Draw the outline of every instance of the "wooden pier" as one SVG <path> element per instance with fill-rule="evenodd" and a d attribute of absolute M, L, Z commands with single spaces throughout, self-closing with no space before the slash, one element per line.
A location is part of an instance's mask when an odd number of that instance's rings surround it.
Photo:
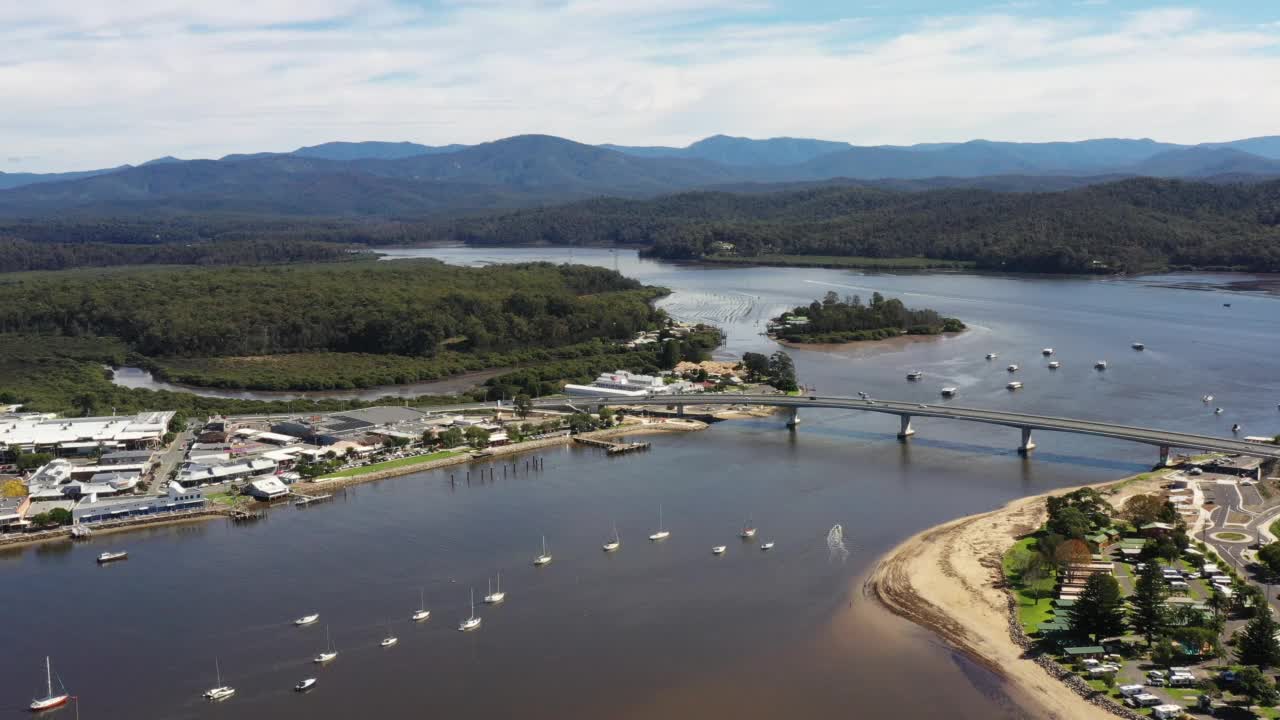
<path fill-rule="evenodd" d="M 295 498 L 294 505 L 299 508 L 304 508 L 312 504 L 323 502 L 330 500 L 334 497 L 333 494 L 311 495 L 297 493 L 292 494 Z"/>
<path fill-rule="evenodd" d="M 575 441 L 589 446 L 603 448 L 610 455 L 623 454 L 636 451 L 649 449 L 651 445 L 647 442 L 618 443 L 602 439 L 579 436 L 574 436 Z"/>

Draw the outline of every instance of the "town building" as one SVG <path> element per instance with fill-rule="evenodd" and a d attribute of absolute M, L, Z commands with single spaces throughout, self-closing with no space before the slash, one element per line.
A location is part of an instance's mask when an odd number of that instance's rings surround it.
<path fill-rule="evenodd" d="M 248 485 L 245 491 L 247 494 L 260 500 L 273 500 L 282 497 L 287 496 L 290 492 L 287 486 L 279 479 L 275 477 L 266 477 L 253 480 Z"/>
<path fill-rule="evenodd" d="M 91 498 L 78 503 L 71 509 L 73 522 L 84 524 L 183 511 L 203 509 L 207 502 L 202 491 L 184 488 L 177 483 L 170 482 L 165 495 L 114 499 L 101 499 Z"/>

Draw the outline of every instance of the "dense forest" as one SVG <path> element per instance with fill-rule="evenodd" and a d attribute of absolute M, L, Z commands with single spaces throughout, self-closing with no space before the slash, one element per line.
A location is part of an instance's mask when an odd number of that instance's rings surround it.
<path fill-rule="evenodd" d="M 865 187 L 825 187 L 757 195 L 708 192 L 685 193 L 651 200 L 600 199 L 562 206 L 450 222 L 449 238 L 470 243 L 635 244 L 652 256 L 675 259 L 820 255 L 971 261 L 983 269 L 1044 272 L 1131 272 L 1176 267 L 1227 268 L 1260 271 L 1280 271 L 1280 181 L 1251 184 L 1210 184 L 1150 179 L 1135 179 L 1051 193 L 1002 193 L 971 189 L 949 189 L 912 193 Z"/>
<path fill-rule="evenodd" d="M 772 335 L 781 340 L 803 343 L 836 343 L 885 339 L 905 334 L 918 335 L 931 335 L 965 330 L 965 325 L 959 319 L 943 317 L 931 309 L 909 309 L 897 298 L 886 299 L 879 292 L 873 293 L 869 303 L 864 304 L 860 296 L 855 295 L 842 299 L 834 292 L 828 292 L 820 302 L 816 300 L 806 306 L 799 306 L 774 320 L 776 327 Z"/>
<path fill-rule="evenodd" d="M 159 357 L 254 356 L 296 352 L 322 351 L 429 356 L 442 352 L 499 352 L 530 348 L 551 348 L 600 339 L 623 339 L 653 325 L 658 317 L 648 302 L 663 292 L 602 268 L 541 263 L 470 268 L 427 260 L 208 269 L 151 268 L 22 274 L 0 278 L 0 332 L 118 337 L 139 354 Z"/>

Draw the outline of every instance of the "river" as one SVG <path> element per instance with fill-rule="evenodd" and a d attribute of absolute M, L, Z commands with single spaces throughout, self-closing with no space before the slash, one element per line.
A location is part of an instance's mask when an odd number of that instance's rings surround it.
<path fill-rule="evenodd" d="M 920 418 L 908 444 L 895 440 L 896 419 L 850 411 L 808 411 L 794 435 L 776 418 L 722 423 L 703 433 L 650 437 L 651 452 L 611 459 L 598 450 L 544 450 L 545 470 L 515 475 L 465 483 L 466 465 L 358 486 L 336 501 L 303 510 L 284 508 L 249 527 L 208 522 L 0 553 L 0 603 L 10 619 L 0 660 L 6 708 L 19 707 L 42 680 L 41 659 L 49 653 L 67 686 L 84 700 L 85 718 L 337 718 L 447 714 L 481 718 L 687 718 L 816 716 L 1024 718 L 1019 697 L 990 675 L 861 596 L 859 579 L 878 556 L 917 530 L 1021 496 L 1137 472 L 1156 460 L 1151 448 L 1102 439 L 1043 433 L 1031 458 L 1016 455 L 1016 430 Z M 944 384 L 960 388 L 959 403 L 1228 435 L 1237 421 L 1249 435 L 1280 431 L 1280 387 L 1272 355 L 1280 327 L 1277 297 L 1230 289 L 1239 276 L 1185 275 L 1130 280 L 931 274 L 866 274 L 829 270 L 694 267 L 651 262 L 605 250 L 575 250 L 572 260 L 601 264 L 675 291 L 662 305 L 679 318 L 714 322 L 729 332 L 725 353 L 775 349 L 760 333 L 766 317 L 826 293 L 881 293 L 962 318 L 972 329 L 956 337 L 836 350 L 792 350 L 802 381 L 827 394 L 870 394 L 933 403 Z M 569 258 L 568 251 L 448 248 L 414 252 L 467 263 Z M 508 597 L 505 606 L 480 609 L 485 624 L 475 633 L 457 633 L 471 586 L 484 595 L 487 577 L 499 571 Z M 213 682 L 215 657 L 237 696 L 210 706 L 198 697 Z M 735 538 L 747 515 L 777 547 L 767 554 Z M 323 643 L 328 625 L 341 656 L 322 670 L 308 663 Z M 408 623 L 421 587 L 434 614 L 426 624 Z M 129 549 L 130 560 L 98 568 L 93 556 L 115 547 Z M 556 560 L 541 570 L 529 564 L 544 534 Z M 672 539 L 660 545 L 647 542 L 661 507 Z M 616 521 L 624 546 L 613 555 L 598 548 Z M 306 675 L 321 678 L 313 693 L 299 697 L 289 687 Z M 297 630 L 289 620 L 311 610 L 322 614 L 318 625 Z M 1004 390 L 1010 362 L 1020 363 L 1021 392 Z M 847 554 L 829 548 L 828 531 L 842 524 Z M 1039 350 L 1054 346 L 1063 369 L 1049 372 Z M 393 649 L 377 647 L 388 627 L 401 638 Z M 904 373 L 918 368 L 926 379 L 907 384 Z M 710 546 L 728 543 L 727 555 L 713 558 Z M 1213 393 L 1220 417 L 1199 399 Z M 1110 361 L 1105 373 L 1091 369 L 1097 358 Z"/>

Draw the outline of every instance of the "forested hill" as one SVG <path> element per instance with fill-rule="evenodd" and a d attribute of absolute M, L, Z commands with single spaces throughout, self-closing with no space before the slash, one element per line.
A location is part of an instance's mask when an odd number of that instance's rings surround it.
<path fill-rule="evenodd" d="M 764 194 L 690 192 L 649 200 L 604 199 L 457 222 L 444 234 L 450 239 L 474 243 L 639 244 L 652 256 L 677 259 L 723 256 L 746 258 L 770 255 L 853 256 L 877 258 L 916 257 L 973 261 L 985 269 L 1048 272 L 1126 272 L 1184 266 L 1280 271 L 1280 181 L 1251 184 L 1211 184 L 1141 178 L 1050 193 L 1002 193 L 972 189 L 950 189 L 910 193 L 863 187 L 828 187 Z"/>
<path fill-rule="evenodd" d="M 442 352 L 496 352 L 528 348 L 552 348 L 599 339 L 624 339 L 654 323 L 657 316 L 648 301 L 662 292 L 601 268 L 540 263 L 468 269 L 430 260 L 218 269 L 161 268 L 12 275 L 0 282 L 0 333 L 117 337 L 134 351 L 149 356 L 251 356 L 320 351 L 430 356 Z"/>

